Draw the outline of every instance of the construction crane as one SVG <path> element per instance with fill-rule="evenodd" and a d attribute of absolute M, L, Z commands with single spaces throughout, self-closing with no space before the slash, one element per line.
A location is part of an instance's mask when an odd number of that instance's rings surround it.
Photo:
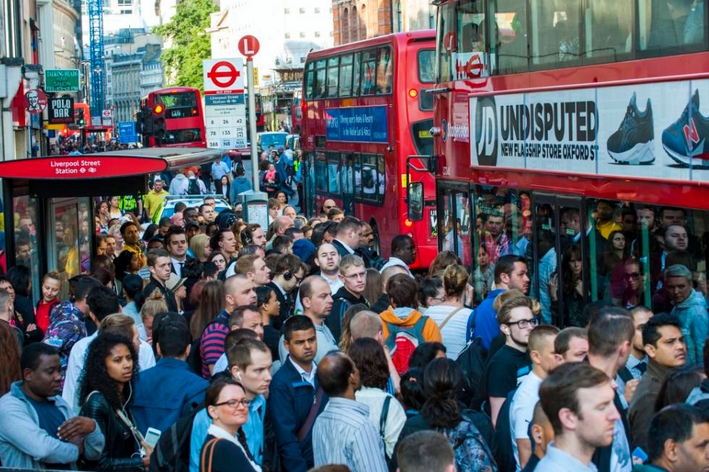
<path fill-rule="evenodd" d="M 88 0 L 88 8 L 90 39 L 90 57 L 91 79 L 91 100 L 90 104 L 91 116 L 102 116 L 102 112 L 105 107 L 105 98 L 106 70 L 104 54 L 103 13 L 103 0 Z"/>

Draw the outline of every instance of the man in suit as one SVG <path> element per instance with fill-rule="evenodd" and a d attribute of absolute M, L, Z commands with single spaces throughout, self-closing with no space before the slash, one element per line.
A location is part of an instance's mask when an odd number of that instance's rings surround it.
<path fill-rule="evenodd" d="M 312 430 L 315 418 L 322 410 L 327 402 L 327 398 L 318 386 L 316 375 L 317 365 L 314 361 L 317 350 L 317 338 L 313 322 L 307 316 L 294 316 L 285 321 L 283 346 L 288 350 L 288 356 L 283 365 L 274 376 L 271 383 L 267 411 L 273 415 L 273 423 L 281 464 L 285 472 L 305 472 L 314 466 L 312 444 Z"/>
<path fill-rule="evenodd" d="M 361 224 L 359 220 L 353 217 L 347 216 L 337 226 L 336 236 L 332 243 L 335 247 L 342 258 L 343 257 L 351 254 L 355 254 L 355 250 L 359 247 L 362 230 Z"/>
<path fill-rule="evenodd" d="M 303 264 L 298 257 L 292 254 L 285 254 L 278 257 L 276 264 L 275 271 L 272 275 L 272 280 L 266 286 L 271 287 L 274 291 L 280 304 L 280 311 L 279 316 L 272 318 L 272 326 L 279 331 L 286 319 L 293 315 L 294 307 L 294 301 L 293 296 L 304 277 L 305 269 Z"/>
<path fill-rule="evenodd" d="M 187 255 L 188 243 L 187 236 L 184 228 L 176 225 L 169 226 L 169 228 L 164 237 L 165 248 L 169 253 L 171 261 L 171 272 L 176 274 L 180 277 L 183 277 L 182 272 L 188 259 L 192 259 Z"/>

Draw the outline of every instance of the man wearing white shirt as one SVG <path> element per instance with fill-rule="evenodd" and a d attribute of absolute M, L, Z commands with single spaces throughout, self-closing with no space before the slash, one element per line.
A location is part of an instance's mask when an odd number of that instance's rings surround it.
<path fill-rule="evenodd" d="M 557 327 L 550 325 L 542 325 L 535 328 L 530 334 L 528 344 L 531 359 L 534 366 L 532 371 L 520 384 L 512 399 L 509 410 L 513 449 L 517 472 L 521 471 L 529 460 L 533 451 L 528 432 L 533 415 L 535 406 L 539 399 L 539 388 L 542 382 L 553 368 L 557 366 L 558 361 L 555 357 L 554 348 L 554 341 L 559 331 Z"/>
<path fill-rule="evenodd" d="M 174 225 L 170 227 L 165 236 L 165 249 L 169 252 L 171 261 L 171 271 L 181 277 L 182 277 L 182 271 L 188 258 L 187 254 L 188 244 L 186 232 L 182 227 Z"/>
<path fill-rule="evenodd" d="M 144 341 L 140 340 L 138 330 L 133 319 L 127 315 L 113 314 L 105 317 L 101 323 L 98 331 L 92 335 L 77 342 L 71 352 L 67 369 L 67 374 L 62 395 L 63 399 L 71 406 L 72 410 L 78 413 L 80 407 L 77 400 L 77 393 L 80 389 L 79 381 L 82 372 L 89 346 L 98 335 L 105 332 L 120 335 L 132 340 L 135 348 L 139 354 L 139 367 L 141 371 L 148 369 L 156 364 L 154 355 L 151 346 Z"/>
<path fill-rule="evenodd" d="M 391 256 L 386 264 L 380 269 L 380 274 L 389 267 L 396 265 L 405 268 L 409 276 L 413 278 L 413 275 L 408 267 L 415 261 L 417 253 L 415 243 L 411 236 L 405 235 L 397 235 L 392 239 L 391 248 Z"/>
<path fill-rule="evenodd" d="M 329 284 L 331 293 L 335 293 L 344 285 L 339 275 L 339 266 L 341 259 L 341 257 L 335 246 L 329 243 L 322 243 L 317 249 L 317 255 L 314 263 L 320 268 L 320 276 Z"/>

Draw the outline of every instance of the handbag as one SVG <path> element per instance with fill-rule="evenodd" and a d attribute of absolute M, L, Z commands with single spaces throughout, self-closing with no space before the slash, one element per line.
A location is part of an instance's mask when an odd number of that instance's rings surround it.
<path fill-rule="evenodd" d="M 318 386 L 314 401 L 304 422 L 297 434 L 297 438 L 299 442 L 303 441 L 312 427 L 316 418 L 324 393 L 323 389 L 319 386 Z"/>
<path fill-rule="evenodd" d="M 450 313 L 444 320 L 439 327 L 439 330 L 442 330 L 443 328 L 455 314 L 462 310 L 463 307 L 460 307 Z"/>
<path fill-rule="evenodd" d="M 201 455 L 200 467 L 200 471 L 211 472 L 213 463 L 214 451 L 217 444 L 221 439 L 217 438 L 212 438 L 206 445 Z"/>

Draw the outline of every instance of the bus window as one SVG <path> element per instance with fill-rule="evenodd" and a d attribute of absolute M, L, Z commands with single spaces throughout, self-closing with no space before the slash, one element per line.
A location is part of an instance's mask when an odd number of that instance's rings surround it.
<path fill-rule="evenodd" d="M 343 203 L 343 211 L 348 215 L 354 215 L 354 154 L 346 153 L 342 153 L 341 158 L 341 166 L 339 174 L 341 178 L 341 184 Z"/>
<path fill-rule="evenodd" d="M 378 176 L 376 160 L 376 156 L 368 155 L 362 155 L 362 199 L 369 202 L 378 200 L 377 196 L 378 190 Z"/>
<path fill-rule="evenodd" d="M 338 92 L 340 97 L 349 97 L 352 93 L 352 78 L 353 74 L 352 67 L 352 55 L 348 54 L 349 55 L 342 56 L 340 60 L 339 81 L 339 88 Z"/>
<path fill-rule="evenodd" d="M 328 60 L 327 79 L 328 80 L 327 87 L 327 98 L 336 98 L 338 95 L 338 86 L 339 64 L 339 57 L 333 57 Z"/>
<path fill-rule="evenodd" d="M 455 46 L 453 39 L 455 35 L 456 21 L 456 11 L 455 6 L 459 3 L 453 2 L 449 2 L 439 6 L 437 33 L 437 49 L 438 53 L 437 62 L 438 60 L 437 68 L 438 82 L 447 82 L 453 79 L 454 75 L 452 72 L 452 59 L 451 55 Z"/>
<path fill-rule="evenodd" d="M 306 99 L 313 99 L 315 94 L 315 75 L 314 70 L 315 62 L 310 62 L 306 65 L 304 77 L 305 93 Z"/>
<path fill-rule="evenodd" d="M 352 88 L 352 96 L 355 97 L 359 96 L 361 91 L 360 84 L 361 70 L 360 53 L 353 53 L 353 65 Z"/>
<path fill-rule="evenodd" d="M 362 188 L 362 156 L 358 154 L 354 155 L 353 171 L 354 177 L 353 191 L 355 200 L 358 200 L 362 198 L 363 189 Z"/>
<path fill-rule="evenodd" d="M 339 154 L 335 153 L 328 153 L 327 157 L 328 179 L 328 187 L 327 191 L 332 194 L 338 195 L 340 192 L 339 167 Z"/>
<path fill-rule="evenodd" d="M 315 77 L 314 98 L 324 98 L 326 95 L 326 60 L 319 60 L 316 64 Z"/>
<path fill-rule="evenodd" d="M 531 26 L 531 60 L 533 65 L 552 65 L 562 62 L 580 59 L 580 43 L 582 26 L 580 19 L 581 6 L 577 1 L 561 0 L 556 2 L 533 2 L 531 14 L 532 19 Z"/>
<path fill-rule="evenodd" d="M 471 267 L 472 263 L 471 251 L 470 250 L 471 228 L 471 221 L 470 200 L 467 193 L 457 193 L 455 197 L 455 216 L 456 221 L 455 232 L 462 242 L 463 252 L 462 262 L 465 267 Z"/>
<path fill-rule="evenodd" d="M 497 51 L 496 74 L 506 74 L 522 72 L 527 70 L 528 64 L 527 7 L 527 2 L 520 2 L 516 0 L 497 0 L 494 6 L 495 30 L 492 36 Z"/>
<path fill-rule="evenodd" d="M 371 50 L 362 52 L 362 74 L 361 95 L 373 95 L 376 91 L 376 50 Z"/>
<path fill-rule="evenodd" d="M 435 50 L 429 49 L 418 51 L 417 60 L 418 80 L 423 83 L 435 83 L 435 65 L 434 61 L 435 55 Z"/>
<path fill-rule="evenodd" d="M 376 77 L 377 87 L 376 94 L 387 94 L 392 92 L 393 70 L 394 65 L 392 60 L 391 49 L 388 47 L 382 47 L 378 49 L 377 78 Z"/>
<path fill-rule="evenodd" d="M 386 189 L 386 171 L 385 166 L 384 157 L 380 155 L 381 156 L 377 156 L 377 165 L 378 183 L 377 187 L 379 196 L 379 202 L 383 203 L 385 199 Z"/>
<path fill-rule="evenodd" d="M 325 154 L 321 152 L 317 152 L 315 159 L 315 179 L 316 187 L 317 191 L 324 192 L 328 192 L 328 184 L 327 163 L 325 158 Z"/>
<path fill-rule="evenodd" d="M 588 2 L 589 8 L 586 14 L 586 20 L 587 27 L 585 31 L 586 36 L 584 48 L 586 56 L 590 59 L 604 58 L 613 61 L 618 60 L 618 56 L 625 55 L 633 49 L 633 28 L 635 9 L 632 1 L 623 8 L 618 8 L 619 3 L 614 0 L 591 0 Z M 657 3 L 667 3 L 663 0 Z"/>
<path fill-rule="evenodd" d="M 36 228 L 37 230 L 37 214 L 38 200 L 25 195 L 13 198 L 13 206 L 15 223 L 15 232 L 14 237 L 16 264 L 25 266 L 29 268 L 32 282 L 32 293 L 27 295 L 31 298 L 37 299 L 40 293 L 40 277 L 44 274 L 39 274 L 38 262 L 37 239 Z M 78 271 L 78 257 L 76 266 Z"/>

